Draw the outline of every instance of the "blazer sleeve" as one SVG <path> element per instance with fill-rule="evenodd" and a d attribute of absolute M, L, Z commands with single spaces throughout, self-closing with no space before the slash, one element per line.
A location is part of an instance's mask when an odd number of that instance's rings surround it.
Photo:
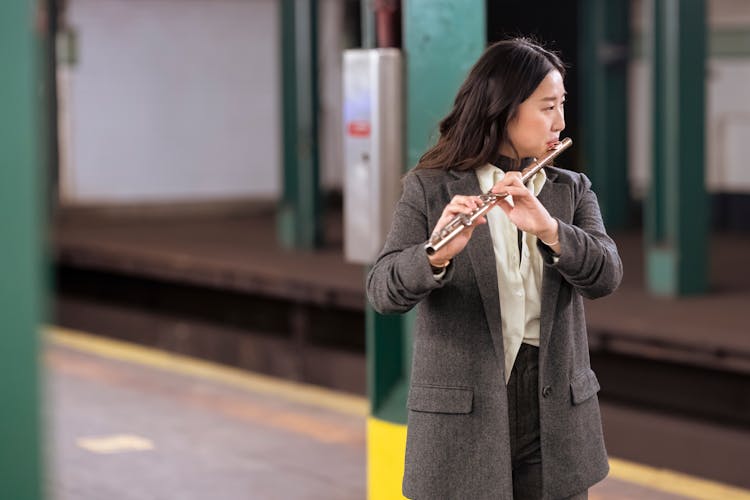
<path fill-rule="evenodd" d="M 453 273 L 453 264 L 449 265 L 444 276 L 438 280 L 434 276 L 424 247 L 429 235 L 426 195 L 424 187 L 418 176 L 412 172 L 405 177 L 403 193 L 395 209 L 393 221 L 383 249 L 377 258 L 367 277 L 366 287 L 368 299 L 375 310 L 381 313 L 401 313 L 409 310 L 430 294 L 432 290 L 439 288 L 449 281 Z"/>
<path fill-rule="evenodd" d="M 592 299 L 610 294 L 619 286 L 623 273 L 622 263 L 615 243 L 606 232 L 602 219 L 597 197 L 591 189 L 591 182 L 584 174 L 580 174 L 580 180 L 573 185 L 575 209 L 572 225 L 558 220 L 559 229 L 558 234 L 562 252 L 557 260 L 553 259 L 552 251 L 545 245 L 539 242 L 538 244 L 546 265 L 556 268 L 565 280 L 573 286 L 582 296 Z"/>

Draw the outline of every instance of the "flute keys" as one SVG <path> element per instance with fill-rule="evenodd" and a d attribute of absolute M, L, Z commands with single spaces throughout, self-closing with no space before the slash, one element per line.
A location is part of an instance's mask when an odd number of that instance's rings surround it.
<path fill-rule="evenodd" d="M 434 235 L 425 246 L 427 254 L 432 255 L 448 242 L 447 241 L 456 236 L 464 227 L 468 227 L 473 224 L 473 220 L 477 219 L 493 207 L 493 203 L 508 196 L 508 193 L 493 193 L 489 192 L 480 195 L 480 198 L 485 205 L 473 211 L 470 215 L 460 214 L 453 218 L 442 230 L 437 233 L 437 239 Z M 537 172 L 556 157 L 563 151 L 572 145 L 572 139 L 566 138 L 553 146 L 541 159 L 536 160 L 528 167 L 524 171 L 521 181 L 526 184 L 531 176 Z"/>

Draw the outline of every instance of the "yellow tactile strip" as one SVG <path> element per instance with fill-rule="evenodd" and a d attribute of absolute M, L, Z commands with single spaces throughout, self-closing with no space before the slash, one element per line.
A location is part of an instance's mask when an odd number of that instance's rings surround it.
<path fill-rule="evenodd" d="M 695 499 L 708 500 L 750 500 L 750 492 L 743 489 L 669 470 L 665 469 L 659 469 L 631 462 L 610 457 L 610 476 L 656 490 Z"/>
<path fill-rule="evenodd" d="M 284 381 L 273 377 L 255 374 L 242 370 L 142 346 L 57 327 L 47 327 L 46 338 L 53 343 L 111 359 L 130 362 L 175 373 L 197 377 L 247 389 L 258 393 L 271 394 L 288 400 L 364 417 L 368 414 L 368 401 L 364 398 L 306 384 Z"/>

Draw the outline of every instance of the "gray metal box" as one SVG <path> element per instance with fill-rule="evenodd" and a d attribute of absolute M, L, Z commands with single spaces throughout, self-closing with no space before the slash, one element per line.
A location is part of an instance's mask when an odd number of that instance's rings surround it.
<path fill-rule="evenodd" d="M 402 57 L 399 49 L 356 49 L 344 51 L 343 63 L 343 85 L 344 103 L 343 107 L 344 145 L 344 244 L 345 256 L 348 261 L 365 264 L 372 263 L 382 247 L 392 220 L 393 211 L 401 193 L 401 177 L 403 173 L 403 138 Z"/>

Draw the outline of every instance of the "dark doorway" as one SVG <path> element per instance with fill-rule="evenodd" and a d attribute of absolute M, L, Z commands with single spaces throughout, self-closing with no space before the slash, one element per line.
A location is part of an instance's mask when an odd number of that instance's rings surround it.
<path fill-rule="evenodd" d="M 546 48 L 556 51 L 561 55 L 564 62 L 569 65 L 565 81 L 568 94 L 566 105 L 566 129 L 562 135 L 573 138 L 574 142 L 578 137 L 579 107 L 580 109 L 578 74 L 578 2 L 564 2 L 548 0 L 538 0 L 531 2 L 527 0 L 487 0 L 487 44 L 507 38 L 517 36 L 531 36 L 544 44 Z M 555 162 L 561 167 L 578 171 L 580 149 L 574 146 L 571 151 L 564 154 Z"/>

